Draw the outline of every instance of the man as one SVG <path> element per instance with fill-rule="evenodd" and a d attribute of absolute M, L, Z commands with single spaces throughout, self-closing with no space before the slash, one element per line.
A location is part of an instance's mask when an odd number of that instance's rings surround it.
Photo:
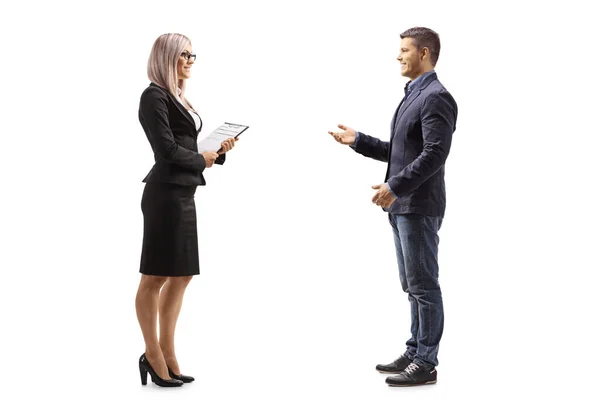
<path fill-rule="evenodd" d="M 379 372 L 396 374 L 385 379 L 390 386 L 408 386 L 437 383 L 438 350 L 443 328 L 444 317 L 441 292 L 438 280 L 438 236 L 445 210 L 444 164 L 449 152 L 457 117 L 457 105 L 453 98 L 439 81 L 434 70 L 440 51 L 440 43 L 438 34 L 428 28 L 414 27 L 401 34 L 401 45 L 398 60 L 401 65 L 401 74 L 410 79 L 405 88 L 405 95 L 392 119 L 390 141 L 383 141 L 339 124 L 340 132 L 329 132 L 337 142 L 347 145 L 364 156 L 388 163 L 385 182 L 371 187 L 377 190 L 371 201 L 386 210 L 393 229 L 400 279 L 403 291 L 408 294 L 411 310 L 411 337 L 406 343 L 406 351 L 392 363 L 375 366 Z"/>

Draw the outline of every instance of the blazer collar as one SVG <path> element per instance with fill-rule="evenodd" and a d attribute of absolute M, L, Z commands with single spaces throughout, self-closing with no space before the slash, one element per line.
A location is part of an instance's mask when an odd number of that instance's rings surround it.
<path fill-rule="evenodd" d="M 420 76 L 413 81 L 408 83 L 408 90 L 411 91 L 420 90 L 428 86 L 432 81 L 437 79 L 437 75 L 435 71 L 431 69 L 431 71 L 425 73 Z"/>
<path fill-rule="evenodd" d="M 196 126 L 194 121 L 188 110 L 181 103 L 177 98 L 170 93 L 167 89 L 160 86 L 152 82 L 151 81 L 150 86 L 151 86 L 159 88 L 165 92 L 183 115 L 192 125 L 194 127 L 194 131 L 196 130 Z"/>

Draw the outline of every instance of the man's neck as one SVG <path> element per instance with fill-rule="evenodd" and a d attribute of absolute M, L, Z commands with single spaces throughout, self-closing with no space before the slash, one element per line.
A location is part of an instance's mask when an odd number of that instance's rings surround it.
<path fill-rule="evenodd" d="M 415 81 L 418 78 L 426 73 L 434 70 L 434 68 L 432 67 L 430 68 L 426 68 L 418 73 L 416 76 L 410 78 L 411 81 Z"/>

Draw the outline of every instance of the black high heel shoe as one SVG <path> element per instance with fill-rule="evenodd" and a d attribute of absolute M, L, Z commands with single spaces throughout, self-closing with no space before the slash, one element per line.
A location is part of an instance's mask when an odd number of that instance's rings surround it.
<path fill-rule="evenodd" d="M 164 387 L 178 387 L 183 385 L 183 381 L 175 379 L 164 380 L 156 373 L 148 361 L 144 352 L 139 360 L 139 367 L 142 385 L 147 385 L 147 374 L 150 374 L 152 382 L 159 386 Z"/>
<path fill-rule="evenodd" d="M 189 383 L 194 381 L 196 379 L 195 378 L 191 376 L 187 376 L 182 374 L 181 375 L 177 375 L 172 372 L 170 368 L 168 370 L 171 378 L 182 381 L 184 383 Z"/>

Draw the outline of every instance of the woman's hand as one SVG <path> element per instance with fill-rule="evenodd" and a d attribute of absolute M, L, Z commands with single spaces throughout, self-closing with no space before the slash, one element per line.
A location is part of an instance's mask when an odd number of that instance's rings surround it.
<path fill-rule="evenodd" d="M 235 143 L 238 139 L 239 138 L 229 138 L 222 142 L 221 146 L 222 146 L 220 151 L 217 153 L 220 155 L 225 153 L 229 151 L 234 147 Z"/>
<path fill-rule="evenodd" d="M 215 152 L 204 152 L 202 153 L 201 153 L 205 160 L 206 164 L 206 168 L 208 168 L 212 167 L 219 154 Z"/>

